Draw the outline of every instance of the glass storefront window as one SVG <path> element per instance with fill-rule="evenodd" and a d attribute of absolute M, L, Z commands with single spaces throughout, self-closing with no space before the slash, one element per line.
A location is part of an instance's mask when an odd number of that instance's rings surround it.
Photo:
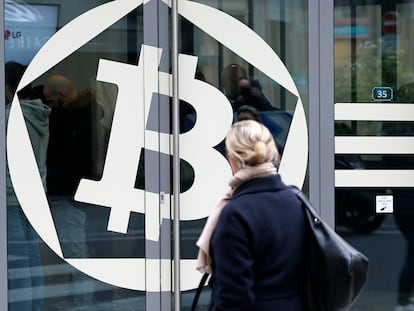
<path fill-rule="evenodd" d="M 5 36 L 7 139 L 8 168 L 7 173 L 8 292 L 9 310 L 172 310 L 172 295 L 171 146 L 171 12 L 169 1 L 48 1 L 34 0 L 29 2 L 5 0 Z M 282 177 L 308 190 L 307 158 L 308 68 L 308 38 L 307 1 L 186 1 L 179 11 L 180 94 L 181 220 L 182 307 L 189 308 L 200 275 L 194 265 L 197 249 L 195 244 L 211 207 L 226 190 L 231 171 L 226 159 L 223 141 L 226 132 L 232 123 L 242 118 L 256 118 L 270 129 L 282 154 L 289 153 L 289 159 L 282 158 Z M 200 9 L 214 17 L 206 22 Z M 207 290 L 201 300 L 201 304 L 208 304 Z M 215 27 L 218 19 L 227 33 Z M 295 117 L 299 126 L 292 130 L 291 123 Z"/>
<path fill-rule="evenodd" d="M 272 79 L 266 71 L 261 68 L 259 62 L 249 61 L 249 52 L 254 50 L 258 56 L 261 46 L 253 47 L 249 40 L 250 36 L 247 30 L 240 26 L 231 32 L 227 30 L 224 36 L 193 25 L 192 21 L 184 17 L 180 19 L 181 31 L 181 53 L 196 55 L 198 58 L 196 78 L 212 85 L 223 93 L 231 104 L 233 116 L 233 122 L 246 117 L 252 118 L 251 112 L 246 111 L 243 106 L 247 104 L 253 109 L 257 119 L 265 124 L 273 133 L 279 149 L 283 153 L 288 132 L 298 99 L 296 95 L 286 90 L 285 86 Z M 228 22 L 231 17 L 247 26 L 260 36 L 282 60 L 295 84 L 303 101 L 304 109 L 308 111 L 308 88 L 307 5 L 306 1 L 287 2 L 283 1 L 196 1 L 221 11 L 228 15 Z M 205 218 L 197 220 L 181 222 L 181 229 L 183 237 L 181 255 L 184 259 L 196 258 L 198 250 L 195 244 L 205 222 Z M 210 291 L 205 289 L 200 299 L 200 304 L 206 308 L 208 306 Z M 220 107 L 214 114 L 214 118 L 218 121 L 223 117 L 223 111 Z M 194 292 L 190 291 L 183 294 L 183 301 L 187 302 Z M 214 147 L 224 155 L 224 143 L 222 142 Z M 184 102 L 182 111 L 187 111 Z M 195 111 L 189 111 L 188 116 L 192 115 Z M 269 59 L 269 66 L 274 59 Z M 194 124 L 190 123 L 189 128 Z"/>
<path fill-rule="evenodd" d="M 414 164 L 412 145 L 413 125 L 414 119 L 412 115 L 413 104 L 412 85 L 414 70 L 412 56 L 413 50 L 412 41 L 413 5 L 412 1 L 355 1 L 351 3 L 344 1 L 335 1 L 335 127 L 336 227 L 349 241 L 370 258 L 370 269 L 368 283 L 364 293 L 351 310 L 408 310 L 413 307 L 410 299 L 413 283 L 413 275 L 411 271 L 412 235 L 410 227 L 412 227 L 413 181 L 412 171 Z"/>
<path fill-rule="evenodd" d="M 7 185 L 9 310 L 131 310 L 146 303 L 145 290 L 135 291 L 128 288 L 132 282 L 125 282 L 125 288 L 100 281 L 100 271 L 94 279 L 93 268 L 77 267 L 75 262 L 80 261 L 109 269 L 110 265 L 104 265 L 101 261 L 116 258 L 145 258 L 144 216 L 138 213 L 131 214 L 127 235 L 108 229 L 109 208 L 75 199 L 75 194 L 81 179 L 100 180 L 102 177 L 118 94 L 117 85 L 96 77 L 102 60 L 126 64 L 136 64 L 139 56 L 137 48 L 143 41 L 143 10 L 138 8 L 103 27 L 102 31 L 84 41 L 81 35 L 90 35 L 92 26 L 99 18 L 96 9 L 111 1 L 82 1 L 70 2 L 58 1 L 47 5 L 39 1 L 23 2 L 5 1 L 5 32 L 10 35 L 5 40 L 6 87 L 15 92 L 26 66 L 26 74 L 30 73 L 34 79 L 18 93 L 21 107 L 45 191 L 47 201 L 22 209 L 19 202 L 23 202 L 21 191 L 17 202 L 10 178 Z M 69 29 L 61 41 L 52 36 L 62 28 Z M 136 188 L 142 187 L 139 178 L 144 172 L 136 173 Z M 80 21 L 74 19 L 87 12 L 91 16 Z M 55 48 L 42 49 L 46 44 L 57 44 Z M 134 278 L 138 279 L 143 277 L 137 270 Z M 44 219 L 37 219 L 35 213 L 41 214 Z M 55 238 L 59 241 L 59 245 L 52 245 Z M 11 114 L 11 104 L 5 110 Z M 36 54 L 40 61 L 32 61 Z"/>

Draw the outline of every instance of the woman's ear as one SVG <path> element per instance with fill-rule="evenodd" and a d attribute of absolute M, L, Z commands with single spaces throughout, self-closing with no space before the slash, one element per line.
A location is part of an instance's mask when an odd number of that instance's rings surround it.
<path fill-rule="evenodd" d="M 238 171 L 239 171 L 241 166 L 238 160 L 230 154 L 229 153 L 228 157 L 232 170 L 233 174 L 234 174 Z"/>

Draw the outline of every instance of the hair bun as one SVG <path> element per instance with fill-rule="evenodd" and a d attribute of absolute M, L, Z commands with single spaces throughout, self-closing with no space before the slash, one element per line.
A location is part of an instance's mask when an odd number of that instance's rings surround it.
<path fill-rule="evenodd" d="M 254 157 L 255 162 L 260 163 L 261 163 L 265 162 L 267 153 L 267 148 L 266 144 L 262 141 L 257 141 L 254 146 Z"/>

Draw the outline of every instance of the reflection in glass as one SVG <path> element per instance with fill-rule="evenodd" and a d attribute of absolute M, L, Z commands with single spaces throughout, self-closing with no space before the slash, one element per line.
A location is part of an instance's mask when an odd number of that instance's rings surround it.
<path fill-rule="evenodd" d="M 368 104 L 371 109 L 387 107 L 392 111 L 400 104 L 411 106 L 414 101 L 412 86 L 414 78 L 412 35 L 412 17 L 413 3 L 405 1 L 350 2 L 337 0 L 335 4 L 335 103 L 350 103 L 349 110 L 353 105 Z M 368 284 L 362 296 L 351 310 L 392 310 L 401 311 L 414 309 L 410 297 L 414 282 L 414 271 L 411 266 L 412 258 L 411 234 L 407 228 L 411 221 L 411 207 L 414 202 L 410 193 L 411 185 L 404 188 L 391 185 L 387 187 L 336 187 L 336 228 L 359 249 L 367 254 L 372 263 Z M 347 139 L 358 138 L 378 139 L 382 137 L 392 139 L 408 138 L 413 135 L 413 121 L 402 116 L 383 120 L 372 120 L 369 115 L 361 116 L 356 120 L 336 120 L 335 125 L 335 136 Z M 401 146 L 390 147 L 388 151 L 380 153 L 335 154 L 336 172 L 343 170 L 378 171 L 386 173 L 412 170 L 414 166 L 414 157 L 406 152 L 401 152 L 406 144 L 401 139 Z M 388 207 L 394 214 L 384 213 L 376 201 L 379 196 L 388 196 L 394 203 Z M 373 96 L 373 88 L 391 90 L 391 96 Z M 388 148 L 384 142 L 382 151 Z M 383 177 L 384 183 L 387 184 L 387 178 Z"/>

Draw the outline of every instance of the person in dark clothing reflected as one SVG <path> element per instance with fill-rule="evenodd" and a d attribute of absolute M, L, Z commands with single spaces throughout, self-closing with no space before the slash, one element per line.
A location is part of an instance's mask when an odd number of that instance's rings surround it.
<path fill-rule="evenodd" d="M 7 224 L 8 268 L 9 302 L 8 311 L 44 311 L 44 278 L 39 248 L 40 244 L 40 238 L 25 215 L 16 196 L 7 164 L 6 175 Z M 43 184 L 46 189 L 46 153 L 49 136 L 49 117 L 51 109 L 45 105 L 38 98 L 30 99 L 31 89 L 30 83 L 17 93 L 21 108 Z M 25 65 L 12 61 L 5 64 L 6 124 L 7 124 L 12 102 L 17 90 L 18 85 L 26 69 Z"/>

